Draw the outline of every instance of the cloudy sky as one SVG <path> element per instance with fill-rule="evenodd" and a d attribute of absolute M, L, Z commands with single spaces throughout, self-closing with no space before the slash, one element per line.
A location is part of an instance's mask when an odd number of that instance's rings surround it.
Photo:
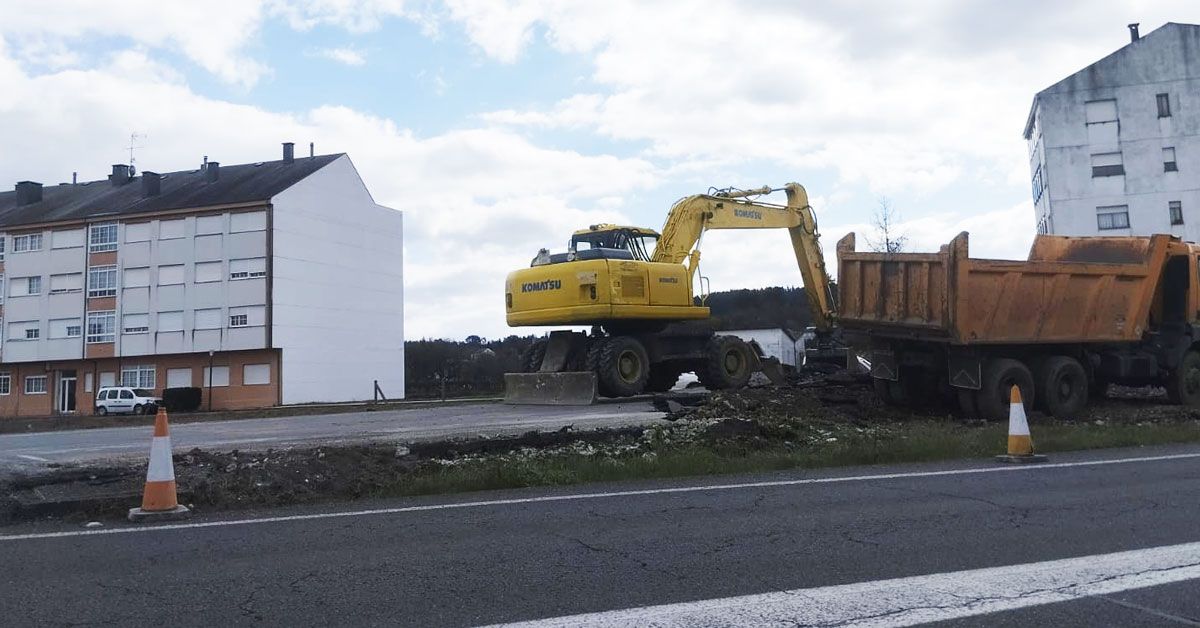
<path fill-rule="evenodd" d="M 659 226 L 674 199 L 710 188 L 800 182 L 807 187 L 819 216 L 826 254 L 847 231 L 864 232 L 882 197 L 899 212 L 912 248 L 931 249 L 968 229 L 976 256 L 1023 258 L 1034 229 L 1023 127 L 1033 93 L 1129 42 L 1125 23 L 1138 21 L 1144 34 L 1168 21 L 1200 22 L 1200 4 L 1192 0 L 947 0 L 745 1 L 363 0 L 206 0 L 202 2 L 0 0 L 0 182 L 29 179 L 49 183 L 103 178 L 112 163 L 127 162 L 134 132 L 138 167 L 159 172 L 195 168 L 204 155 L 227 164 L 277 159 L 280 142 L 315 143 L 317 153 L 348 152 L 378 202 L 406 212 L 406 334 L 409 338 L 505 335 L 502 282 L 506 271 L 525 265 L 541 246 L 562 250 L 572 230 L 598 221 Z M 703 272 L 716 290 L 800 283 L 786 236 L 773 232 L 714 232 L 705 237 Z"/>

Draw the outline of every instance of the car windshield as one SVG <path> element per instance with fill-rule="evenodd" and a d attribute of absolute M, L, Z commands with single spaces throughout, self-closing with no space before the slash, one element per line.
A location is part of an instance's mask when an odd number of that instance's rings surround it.
<path fill-rule="evenodd" d="M 155 392 L 150 390 L 144 389 L 134 389 L 133 392 L 136 396 L 141 397 L 153 397 Z"/>
<path fill-rule="evenodd" d="M 658 236 L 653 234 L 637 234 L 625 229 L 575 235 L 569 245 L 577 251 L 598 248 L 624 249 L 629 251 L 635 259 L 649 261 L 657 243 Z"/>

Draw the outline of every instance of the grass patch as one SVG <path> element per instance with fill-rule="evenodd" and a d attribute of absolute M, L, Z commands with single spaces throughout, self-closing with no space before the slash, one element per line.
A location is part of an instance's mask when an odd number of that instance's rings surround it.
<path fill-rule="evenodd" d="M 482 457 L 447 465 L 426 467 L 370 492 L 374 496 L 404 496 L 651 479 L 660 479 L 778 471 L 794 469 L 923 462 L 986 457 L 1005 452 L 1006 425 L 967 425 L 945 421 L 918 421 L 901 425 L 885 437 L 839 440 L 820 447 L 754 447 L 740 443 L 690 444 L 654 451 L 614 456 L 549 453 L 530 457 L 512 456 Z M 1191 423 L 1132 425 L 1053 424 L 1034 426 L 1035 445 L 1040 453 L 1048 453 L 1102 448 L 1200 442 L 1200 421 Z"/>

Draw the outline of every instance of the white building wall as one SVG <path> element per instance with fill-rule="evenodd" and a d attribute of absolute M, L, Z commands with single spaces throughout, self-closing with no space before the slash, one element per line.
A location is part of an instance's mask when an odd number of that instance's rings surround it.
<path fill-rule="evenodd" d="M 1200 39 L 1200 29 L 1194 25 L 1168 25 L 1037 95 L 1028 138 L 1033 195 L 1039 228 L 1048 233 L 1064 235 L 1143 235 L 1167 233 L 1200 242 L 1200 115 L 1200 65 L 1193 56 Z M 1098 208 L 1128 206 L 1129 228 L 1099 229 Z M 1093 176 L 1093 155 L 1120 152 L 1124 175 Z M 1087 109 L 1102 100 L 1116 100 L 1117 124 L 1088 124 Z M 1164 172 L 1163 148 L 1174 148 L 1178 172 Z M 1169 202 L 1180 201 L 1184 220 L 1182 225 L 1170 224 Z M 1168 93 L 1171 110 L 1169 118 L 1158 116 L 1157 94 Z M 1037 198 L 1039 166 L 1045 191 Z"/>
<path fill-rule="evenodd" d="M 403 233 L 401 212 L 375 204 L 348 157 L 343 156 L 272 199 L 272 317 L 271 324 L 272 346 L 281 349 L 281 390 L 284 404 L 372 399 L 376 379 L 388 399 L 404 397 L 403 272 Z"/>

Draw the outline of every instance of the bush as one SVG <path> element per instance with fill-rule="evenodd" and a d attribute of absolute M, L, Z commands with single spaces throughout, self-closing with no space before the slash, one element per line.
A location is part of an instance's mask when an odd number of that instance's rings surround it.
<path fill-rule="evenodd" d="M 200 407 L 201 401 L 201 388 L 197 387 L 180 387 L 164 389 L 162 397 L 164 407 L 169 411 L 191 412 L 196 410 Z"/>

